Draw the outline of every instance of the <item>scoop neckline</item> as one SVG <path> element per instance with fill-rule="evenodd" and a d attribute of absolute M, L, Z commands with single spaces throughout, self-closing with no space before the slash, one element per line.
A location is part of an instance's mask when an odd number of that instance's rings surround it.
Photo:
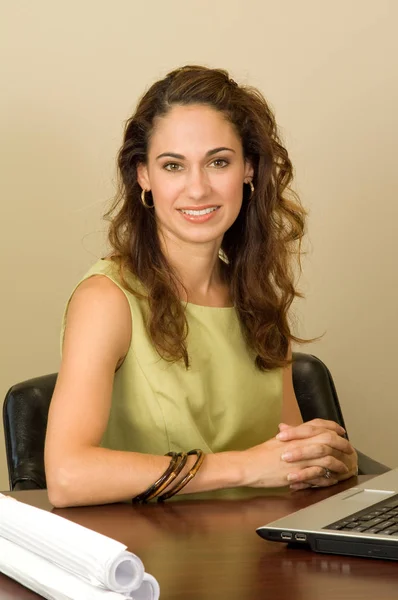
<path fill-rule="evenodd" d="M 186 307 L 190 307 L 194 309 L 204 310 L 207 309 L 210 311 L 230 311 L 235 309 L 234 305 L 230 306 L 218 307 L 203 305 L 201 305 L 190 302 L 185 301 L 180 299 L 180 302 Z M 108 262 L 109 263 L 114 264 L 112 257 L 100 257 L 100 261 Z M 139 282 L 141 286 L 142 285 L 138 278 L 134 278 Z"/>
<path fill-rule="evenodd" d="M 230 311 L 235 309 L 235 306 L 216 307 L 214 306 L 200 305 L 190 302 L 186 302 L 181 300 L 181 304 L 182 303 L 187 307 L 192 307 L 195 309 L 207 309 L 210 311 Z"/>

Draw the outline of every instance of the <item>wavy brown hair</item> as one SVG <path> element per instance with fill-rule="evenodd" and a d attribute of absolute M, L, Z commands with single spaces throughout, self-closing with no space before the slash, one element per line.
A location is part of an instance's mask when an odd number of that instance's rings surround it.
<path fill-rule="evenodd" d="M 140 200 L 141 189 L 137 180 L 137 166 L 147 161 L 148 146 L 158 117 L 165 116 L 174 105 L 207 105 L 223 114 L 234 127 L 242 142 L 244 157 L 250 161 L 254 169 L 253 183 L 256 190 L 251 198 L 243 191 L 242 207 L 236 220 L 223 237 L 221 252 L 224 259 L 223 276 L 229 286 L 231 297 L 236 308 L 247 344 L 259 369 L 265 370 L 288 365 L 287 354 L 290 340 L 303 342 L 290 332 L 288 312 L 294 298 L 301 295 L 295 288 L 292 258 L 300 258 L 300 241 L 304 232 L 305 212 L 296 196 L 289 187 L 293 177 L 292 164 L 279 136 L 274 116 L 262 94 L 255 88 L 237 85 L 224 70 L 193 66 L 187 66 L 171 72 L 163 79 L 153 84 L 140 100 L 134 115 L 127 121 L 123 143 L 118 156 L 120 181 L 118 194 L 106 217 L 110 221 L 109 240 L 120 269 L 121 280 L 126 289 L 137 295 L 137 291 L 128 283 L 126 273 L 132 273 L 144 286 L 149 305 L 147 328 L 150 337 L 160 356 L 170 361 L 183 360 L 188 369 L 189 359 L 186 343 L 188 328 L 184 306 L 180 299 L 177 285 L 178 277 L 161 250 L 154 211 L 144 207 Z"/>

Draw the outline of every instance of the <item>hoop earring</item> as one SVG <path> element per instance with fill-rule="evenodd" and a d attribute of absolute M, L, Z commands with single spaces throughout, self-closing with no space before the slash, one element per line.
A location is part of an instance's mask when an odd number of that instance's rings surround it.
<path fill-rule="evenodd" d="M 250 194 L 249 201 L 251 200 L 254 194 L 255 189 L 253 184 L 252 181 L 253 180 L 250 180 L 246 182 L 245 183 L 250 186 L 251 193 Z"/>
<path fill-rule="evenodd" d="M 141 197 L 141 202 L 145 208 L 149 209 L 153 208 L 153 205 L 148 205 L 146 202 L 145 198 L 145 194 L 147 190 L 143 189 L 142 188 Z"/>

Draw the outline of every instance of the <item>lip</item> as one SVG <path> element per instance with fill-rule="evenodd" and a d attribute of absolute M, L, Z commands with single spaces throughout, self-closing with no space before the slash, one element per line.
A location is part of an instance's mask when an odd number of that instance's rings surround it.
<path fill-rule="evenodd" d="M 208 205 L 206 206 L 197 207 L 193 208 L 189 208 L 177 209 L 180 215 L 187 221 L 193 223 L 197 223 L 197 224 L 206 222 L 215 217 L 221 207 L 217 205 Z M 204 210 L 208 208 L 217 208 L 209 213 L 201 215 L 193 215 L 182 212 L 182 210 Z"/>
<path fill-rule="evenodd" d="M 187 206 L 189 207 L 183 206 L 185 207 L 180 207 L 176 210 L 182 211 L 183 210 L 193 210 L 197 211 L 204 210 L 211 208 L 220 208 L 220 206 L 218 205 L 213 205 L 207 204 L 209 205 L 191 206 Z"/>

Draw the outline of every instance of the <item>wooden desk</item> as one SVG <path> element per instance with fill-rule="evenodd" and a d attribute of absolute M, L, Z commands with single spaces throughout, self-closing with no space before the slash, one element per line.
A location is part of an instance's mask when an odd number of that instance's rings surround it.
<path fill-rule="evenodd" d="M 306 549 L 291 549 L 282 544 L 264 541 L 254 532 L 257 527 L 299 509 L 356 484 L 357 480 L 353 479 L 328 490 L 312 490 L 293 493 L 282 491 L 242 490 L 198 495 L 188 500 L 181 497 L 162 505 L 154 504 L 133 507 L 126 504 L 56 510 L 57 514 L 123 542 L 143 560 L 147 571 L 157 577 L 161 591 L 161 600 L 316 600 L 364 600 L 368 599 L 389 600 L 398 597 L 398 562 L 316 554 Z M 0 600 L 37 600 L 38 596 L 0 574 Z M 45 491 L 26 491 L 11 493 L 18 500 L 46 509 L 52 510 Z"/>

